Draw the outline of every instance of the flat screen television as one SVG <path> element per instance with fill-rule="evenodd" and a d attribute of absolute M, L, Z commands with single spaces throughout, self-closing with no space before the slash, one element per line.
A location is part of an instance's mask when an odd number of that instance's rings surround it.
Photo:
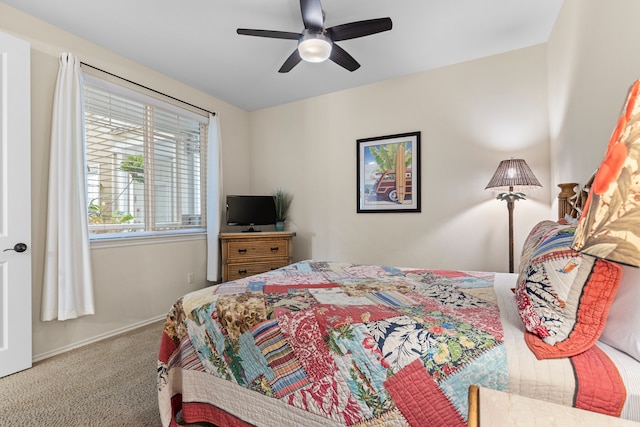
<path fill-rule="evenodd" d="M 256 231 L 253 226 L 276 224 L 276 213 L 275 202 L 273 196 L 247 195 L 228 195 L 226 201 L 226 219 L 227 225 L 240 226 L 246 226 L 250 227 L 246 231 Z"/>

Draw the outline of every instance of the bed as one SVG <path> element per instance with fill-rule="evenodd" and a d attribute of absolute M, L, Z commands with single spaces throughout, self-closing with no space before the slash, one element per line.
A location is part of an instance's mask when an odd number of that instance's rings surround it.
<path fill-rule="evenodd" d="M 633 84 L 603 162 L 589 188 L 573 191 L 577 184 L 560 184 L 559 221 L 542 221 L 534 226 L 523 244 L 518 274 L 465 271 L 446 271 L 308 260 L 266 273 L 210 287 L 181 297 L 171 308 L 164 327 L 158 357 L 158 395 L 162 424 L 168 426 L 178 425 L 178 419 L 187 423 L 207 422 L 220 426 L 465 426 L 468 420 L 469 390 L 478 386 L 540 399 L 640 422 L 640 267 L 640 244 L 640 80 Z"/>
<path fill-rule="evenodd" d="M 172 306 L 165 324 L 158 357 L 158 398 L 163 426 L 205 421 L 220 426 L 427 426 L 463 426 L 467 423 L 469 386 L 475 385 L 640 421 L 640 357 L 616 342 L 615 333 L 629 340 L 616 321 L 614 337 L 603 342 L 609 309 L 616 306 L 616 291 L 634 289 L 640 275 L 630 266 L 624 281 L 622 267 L 605 268 L 596 261 L 584 267 L 572 252 L 568 257 L 566 247 L 576 226 L 569 221 L 543 221 L 531 230 L 523 248 L 519 274 L 465 271 L 447 271 L 307 260 L 277 270 L 214 286 L 185 295 Z M 563 295 L 561 315 L 556 310 L 557 297 L 540 309 L 539 280 L 534 273 L 542 267 L 562 274 L 565 283 L 581 282 L 580 299 L 603 301 L 604 309 L 574 301 L 572 295 Z M 563 215 L 578 212 L 585 198 L 566 189 L 560 195 L 559 212 Z"/>
<path fill-rule="evenodd" d="M 429 270 L 358 265 L 335 262 L 303 261 L 278 270 L 188 294 L 174 305 L 165 325 L 159 357 L 159 401 L 164 425 L 175 425 L 178 411 L 186 422 L 206 421 L 220 425 L 309 425 L 370 425 L 453 426 L 466 424 L 468 386 L 473 384 L 638 420 L 640 400 L 637 384 L 640 378 L 640 363 L 602 342 L 581 356 L 538 360 L 523 341 L 524 329 L 512 290 L 517 274 Z M 617 376 L 620 381 L 602 381 Z"/>

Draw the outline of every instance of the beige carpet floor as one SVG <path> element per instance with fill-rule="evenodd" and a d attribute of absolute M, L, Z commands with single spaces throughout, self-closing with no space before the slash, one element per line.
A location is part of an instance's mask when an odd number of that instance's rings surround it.
<path fill-rule="evenodd" d="M 0 426 L 15 427 L 24 426 L 35 427 L 44 426 L 87 427 L 91 426 L 108 427 L 113 426 L 130 427 L 160 426 L 156 387 L 156 360 L 162 329 L 162 322 L 158 322 L 36 363 L 32 368 L 0 379 Z"/>

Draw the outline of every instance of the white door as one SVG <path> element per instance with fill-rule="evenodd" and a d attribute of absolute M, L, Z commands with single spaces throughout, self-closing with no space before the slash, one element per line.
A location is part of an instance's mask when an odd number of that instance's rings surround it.
<path fill-rule="evenodd" d="M 27 42 L 4 33 L 0 33 L 0 377 L 31 367 L 32 362 L 31 239 L 30 167 L 30 47 Z"/>

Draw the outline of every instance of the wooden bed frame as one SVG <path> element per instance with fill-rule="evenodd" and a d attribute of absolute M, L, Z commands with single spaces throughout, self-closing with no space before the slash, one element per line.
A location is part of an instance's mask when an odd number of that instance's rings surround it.
<path fill-rule="evenodd" d="M 586 203 L 588 195 L 595 176 L 595 173 L 581 189 L 578 183 L 562 183 L 557 185 L 561 190 L 558 196 L 558 218 L 561 219 L 567 215 L 574 218 L 578 218 L 582 214 L 582 210 Z"/>

